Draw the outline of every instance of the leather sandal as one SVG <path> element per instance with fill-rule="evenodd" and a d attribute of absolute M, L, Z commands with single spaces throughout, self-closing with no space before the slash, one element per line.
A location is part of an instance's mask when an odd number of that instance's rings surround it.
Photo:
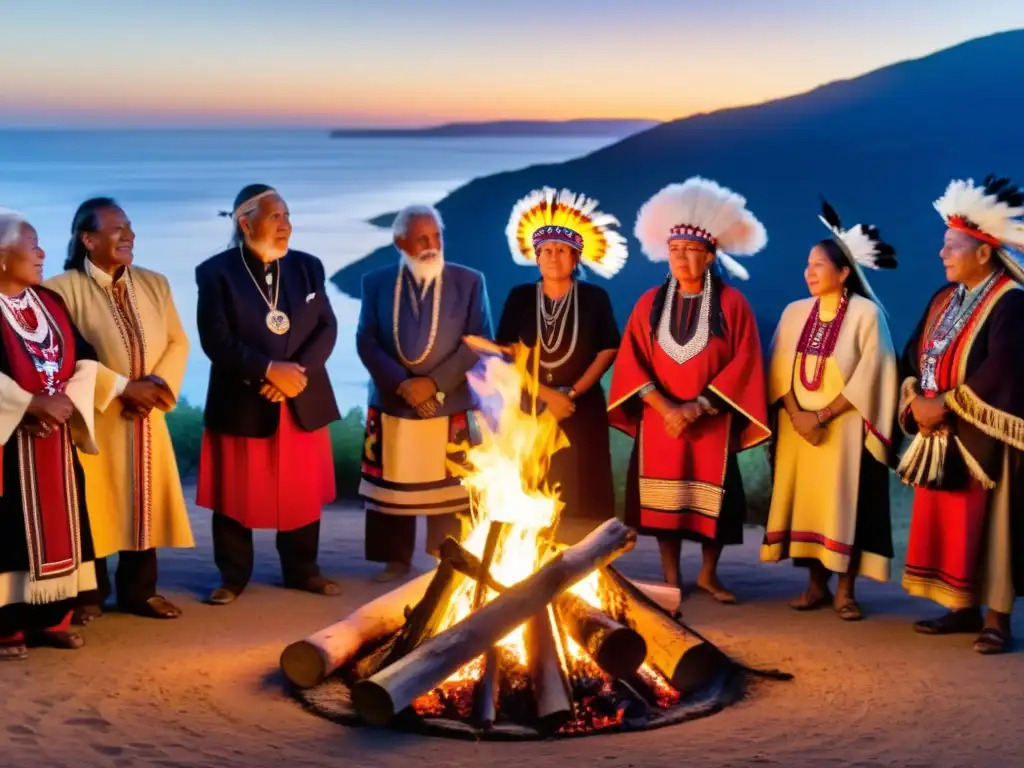
<path fill-rule="evenodd" d="M 957 611 L 952 611 L 936 619 L 921 620 L 914 624 L 914 628 L 918 633 L 930 635 L 969 634 L 980 632 L 983 628 L 983 621 L 979 611 L 972 609 Z"/>
<path fill-rule="evenodd" d="M 156 595 L 137 605 L 125 606 L 124 611 L 144 618 L 167 619 L 174 619 L 182 616 L 182 611 L 176 606 L 164 597 L 160 595 Z"/>
<path fill-rule="evenodd" d="M 22 661 L 28 659 L 28 648 L 24 642 L 8 643 L 0 644 L 0 662 L 9 661 Z"/>
<path fill-rule="evenodd" d="M 834 599 L 832 594 L 827 588 L 823 591 L 816 595 L 809 590 L 803 593 L 789 603 L 789 607 L 797 611 L 809 611 L 818 610 L 828 605 L 832 604 Z"/>
<path fill-rule="evenodd" d="M 997 655 L 1005 653 L 1012 647 L 1012 638 L 997 628 L 991 627 L 986 627 L 980 633 L 974 643 L 973 650 L 978 653 L 984 655 Z"/>

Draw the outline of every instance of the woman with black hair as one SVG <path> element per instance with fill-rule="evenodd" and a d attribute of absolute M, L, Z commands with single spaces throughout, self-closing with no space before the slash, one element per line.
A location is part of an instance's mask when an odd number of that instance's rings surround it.
<path fill-rule="evenodd" d="M 892 549 L 888 471 L 894 455 L 892 443 L 898 393 L 896 358 L 882 306 L 868 284 L 862 268 L 889 269 L 897 267 L 892 247 L 880 240 L 877 228 L 859 224 L 845 231 L 834 211 L 826 202 L 822 219 L 833 235 L 811 248 L 804 276 L 811 296 L 788 305 L 781 318 L 773 341 L 768 379 L 768 403 L 777 409 L 773 496 L 760 558 L 767 562 L 790 558 L 809 569 L 808 589 L 789 604 L 796 610 L 812 610 L 831 605 L 842 620 L 853 621 L 863 617 L 854 592 L 855 576 L 862 574 L 879 581 L 888 581 Z M 831 594 L 829 582 L 833 573 L 839 574 L 836 595 Z"/>
<path fill-rule="evenodd" d="M 521 343 L 540 352 L 537 400 L 559 420 L 570 445 L 552 456 L 548 480 L 557 485 L 564 506 L 561 517 L 601 522 L 615 516 L 615 503 L 605 396 L 600 380 L 613 363 L 621 339 L 608 294 L 599 286 L 581 281 L 583 264 L 605 278 L 612 278 L 626 262 L 626 240 L 610 226 L 618 223 L 613 217 L 594 210 L 597 202 L 565 190 L 546 188 L 533 192 L 515 205 L 506 231 L 515 263 L 539 268 L 540 279 L 514 287 L 505 301 L 495 339 L 501 345 Z"/>
<path fill-rule="evenodd" d="M 716 262 L 737 277 L 747 273 L 729 254 L 752 255 L 764 248 L 768 238 L 762 223 L 747 209 L 745 198 L 708 180 L 696 176 L 681 184 L 670 184 L 645 203 L 638 214 L 635 235 L 650 260 L 669 263 L 670 275 L 660 286 L 650 289 L 638 300 L 628 321 L 614 368 L 610 393 L 609 422 L 636 440 L 628 474 L 625 517 L 628 524 L 658 539 L 666 583 L 680 587 L 680 551 L 684 538 L 701 542 L 703 560 L 696 586 L 721 603 L 736 603 L 736 596 L 719 581 L 718 564 L 724 546 L 742 543 L 747 504 L 735 454 L 769 439 L 762 354 L 753 310 L 742 294 L 714 274 Z"/>
<path fill-rule="evenodd" d="M 85 624 L 101 615 L 103 603 L 111 596 L 112 586 L 104 557 L 119 554 L 115 580 L 117 606 L 123 611 L 150 618 L 173 619 L 181 615 L 180 609 L 157 592 L 157 547 L 194 547 L 194 542 L 165 413 L 175 406 L 187 363 L 189 343 L 178 316 L 166 277 L 133 264 L 135 235 L 126 213 L 112 198 L 86 200 L 74 214 L 65 271 L 45 284 L 64 299 L 73 321 L 99 357 L 94 414 L 99 455 L 82 455 L 92 532 L 96 551 L 97 590 L 81 594 L 75 623 Z"/>

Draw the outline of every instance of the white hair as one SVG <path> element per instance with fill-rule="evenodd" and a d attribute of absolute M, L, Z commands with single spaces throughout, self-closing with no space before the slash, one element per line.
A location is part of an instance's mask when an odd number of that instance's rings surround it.
<path fill-rule="evenodd" d="M 0 208 L 0 248 L 5 248 L 16 242 L 21 235 L 21 230 L 23 226 L 28 224 L 27 219 L 21 214 L 13 210 L 4 208 Z"/>
<path fill-rule="evenodd" d="M 440 230 L 444 229 L 442 217 L 435 207 L 431 205 L 416 204 L 408 206 L 400 211 L 396 216 L 392 225 L 393 236 L 397 238 L 406 236 L 409 226 L 413 219 L 424 217 L 430 217 L 436 222 Z"/>

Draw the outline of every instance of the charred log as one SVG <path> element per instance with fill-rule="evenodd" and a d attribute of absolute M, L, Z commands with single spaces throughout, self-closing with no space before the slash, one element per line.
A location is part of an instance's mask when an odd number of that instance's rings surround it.
<path fill-rule="evenodd" d="M 635 672 L 643 662 L 647 653 L 646 643 L 642 635 L 607 616 L 600 610 L 569 592 L 565 592 L 556 599 L 555 604 L 559 618 L 567 631 L 603 670 L 613 677 L 625 677 Z M 442 554 L 458 571 L 480 583 L 483 570 L 482 563 L 450 536 L 441 547 Z M 496 581 L 487 573 L 483 578 L 488 587 L 500 593 L 507 588 Z"/>
<path fill-rule="evenodd" d="M 287 646 L 281 655 L 280 662 L 282 670 L 291 683 L 301 688 L 310 688 L 318 684 L 355 657 L 361 648 L 401 629 L 406 620 L 408 607 L 420 601 L 433 577 L 433 573 L 426 573 L 355 610 L 344 619 L 302 640 Z"/>
<path fill-rule="evenodd" d="M 614 568 L 606 567 L 602 569 L 602 580 L 607 587 L 613 590 L 623 609 L 622 621 L 642 635 L 647 645 L 646 662 L 662 673 L 676 690 L 684 694 L 704 687 L 726 671 L 731 662 L 720 650 L 679 623 Z"/>
<path fill-rule="evenodd" d="M 547 607 L 534 617 L 528 626 L 526 635 L 530 672 L 536 704 L 538 727 L 542 734 L 549 735 L 555 733 L 573 718 L 570 686 L 564 672 L 564 665 L 554 633 L 552 610 Z"/>
<path fill-rule="evenodd" d="M 406 656 L 353 687 L 352 701 L 360 717 L 373 724 L 384 725 L 421 694 L 434 688 L 468 662 L 484 653 L 508 633 L 544 609 L 546 605 L 593 570 L 609 563 L 635 545 L 636 532 L 616 520 L 610 520 L 575 545 L 564 550 L 528 578 L 512 587 L 452 627 L 427 639 Z"/>

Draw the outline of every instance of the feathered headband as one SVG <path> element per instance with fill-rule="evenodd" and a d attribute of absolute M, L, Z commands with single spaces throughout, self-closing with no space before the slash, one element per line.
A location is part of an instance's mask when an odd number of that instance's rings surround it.
<path fill-rule="evenodd" d="M 1014 185 L 1006 178 L 999 178 L 989 175 L 982 186 L 975 185 L 972 179 L 951 181 L 942 198 L 934 202 L 934 206 L 949 227 L 963 231 L 995 248 L 1001 248 L 1005 246 L 1024 247 L 1024 192 Z"/>
<path fill-rule="evenodd" d="M 863 286 L 867 297 L 876 303 L 880 303 L 867 280 L 863 269 L 895 269 L 898 265 L 893 247 L 881 240 L 878 228 L 873 225 L 857 224 L 847 230 L 843 228 L 838 214 L 827 201 L 822 200 L 822 213 L 818 218 L 829 230 L 833 239 L 839 246 L 846 257 L 850 267 Z"/>
<path fill-rule="evenodd" d="M 741 279 L 749 279 L 749 272 L 734 259 L 733 255 L 753 255 L 763 249 L 767 243 L 767 234 L 763 225 L 746 207 L 746 199 L 714 182 L 700 177 L 693 177 L 681 184 L 670 184 L 651 197 L 639 210 L 634 233 L 647 257 L 654 262 L 668 261 L 669 255 L 669 242 L 676 240 L 690 240 L 702 242 L 715 252 L 722 265 L 728 272 Z"/>
<path fill-rule="evenodd" d="M 580 253 L 580 261 L 602 277 L 611 278 L 623 267 L 628 255 L 626 242 L 622 235 L 611 228 L 620 224 L 614 216 L 597 211 L 598 201 L 565 189 L 558 192 L 548 186 L 531 193 L 517 202 L 511 213 L 506 232 L 514 262 L 521 265 L 536 264 L 538 251 L 544 243 L 553 242 L 565 243 Z"/>
<path fill-rule="evenodd" d="M 993 247 L 997 257 L 1018 283 L 1024 284 L 1024 257 L 1014 249 L 1024 248 L 1024 192 L 1007 178 L 989 175 L 981 186 L 975 185 L 972 179 L 951 181 L 942 197 L 933 204 L 949 228 L 965 232 L 976 239 Z"/>

